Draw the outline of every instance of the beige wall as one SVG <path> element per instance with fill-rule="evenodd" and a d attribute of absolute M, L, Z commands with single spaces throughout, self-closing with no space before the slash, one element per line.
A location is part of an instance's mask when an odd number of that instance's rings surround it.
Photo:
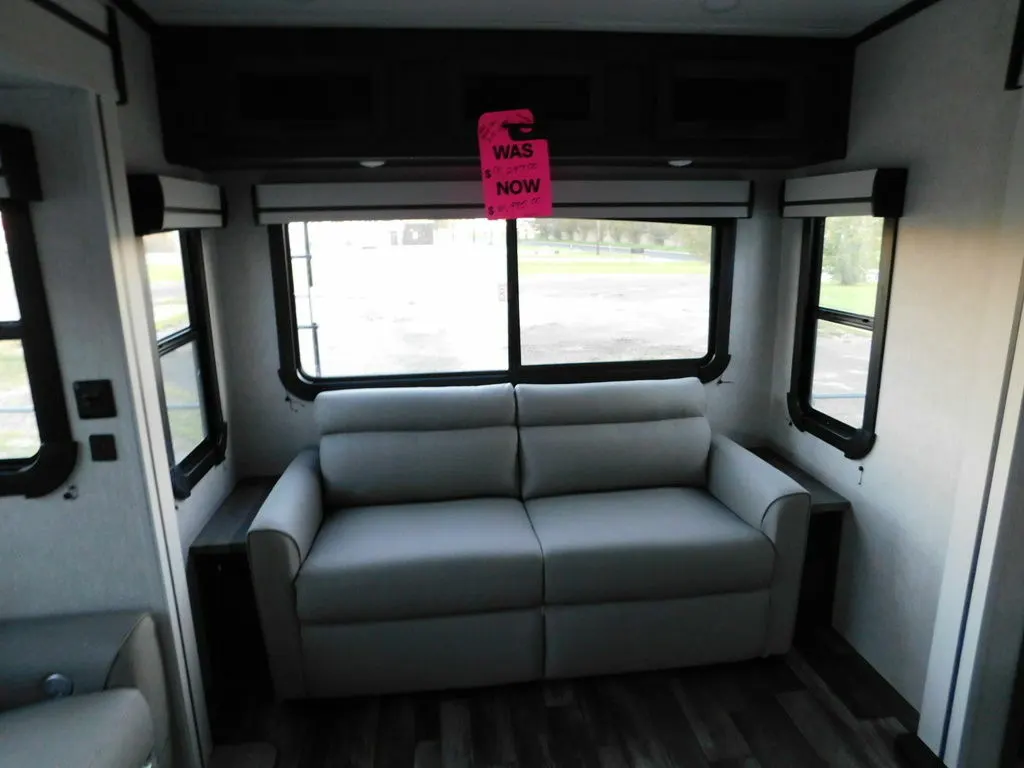
<path fill-rule="evenodd" d="M 783 227 L 771 427 L 771 439 L 853 501 L 854 513 L 845 526 L 834 626 L 915 706 L 920 707 L 952 516 L 958 504 L 980 510 L 1014 314 L 1021 254 L 996 247 L 1006 181 L 1006 167 L 1020 96 L 1002 91 L 1015 10 L 1007 0 L 945 0 L 860 47 L 857 54 L 848 159 L 825 170 L 901 166 L 910 169 L 906 214 L 900 222 L 875 447 L 865 460 L 850 461 L 834 448 L 789 426 L 785 402 L 789 384 L 799 260 L 800 223 L 788 221 Z"/>

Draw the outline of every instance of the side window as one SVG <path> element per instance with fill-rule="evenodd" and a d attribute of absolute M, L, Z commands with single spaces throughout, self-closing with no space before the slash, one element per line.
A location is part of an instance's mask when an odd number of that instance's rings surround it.
<path fill-rule="evenodd" d="M 812 218 L 805 220 L 800 294 L 789 406 L 794 425 L 841 449 L 848 458 L 861 458 L 873 448 L 884 344 L 884 338 L 896 236 L 897 220 L 863 216 Z"/>
<path fill-rule="evenodd" d="M 40 199 L 38 179 L 30 135 L 22 129 L 0 126 L 0 495 L 42 496 L 55 490 L 69 477 L 77 458 L 77 447 L 71 438 L 62 381 L 37 253 L 29 202 Z"/>
<path fill-rule="evenodd" d="M 25 356 L 25 331 L 15 287 L 6 230 L 0 224 L 0 381 L 3 387 L 3 397 L 0 401 L 0 460 L 22 460 L 35 455 L 41 447 L 39 431 Z"/>
<path fill-rule="evenodd" d="M 208 302 L 204 274 L 202 236 L 198 230 L 184 230 L 149 234 L 142 238 L 144 249 L 158 355 L 168 450 L 173 464 L 172 479 L 176 498 L 187 498 L 191 490 L 210 469 L 224 460 L 226 444 L 226 427 L 223 420 L 210 327 Z"/>

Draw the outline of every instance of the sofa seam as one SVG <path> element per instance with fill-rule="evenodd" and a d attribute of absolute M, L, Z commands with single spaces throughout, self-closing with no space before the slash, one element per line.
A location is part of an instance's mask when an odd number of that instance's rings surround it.
<path fill-rule="evenodd" d="M 421 615 L 399 618 L 388 618 L 345 620 L 306 620 L 299 618 L 299 626 L 320 627 L 357 627 L 370 624 L 392 624 L 445 619 L 470 618 L 472 617 L 536 611 L 543 612 L 544 604 L 512 608 L 502 608 L 474 610 L 456 613 Z"/>
<path fill-rule="evenodd" d="M 675 416 L 659 418 L 639 419 L 629 419 L 605 421 L 598 421 L 592 420 L 576 422 L 565 422 L 534 424 L 517 424 L 521 428 L 527 429 L 567 427 L 576 426 L 606 426 L 640 424 L 649 424 L 678 421 L 698 420 L 707 421 L 707 415 L 693 415 L 691 416 Z"/>
<path fill-rule="evenodd" d="M 465 612 L 423 615 L 409 617 L 348 620 L 307 620 L 299 619 L 299 624 L 313 627 L 352 627 L 370 624 L 385 624 L 410 622 L 439 619 L 467 618 L 477 616 L 503 614 L 538 610 L 544 615 L 547 608 L 583 608 L 595 606 L 615 604 L 635 604 L 667 602 L 737 595 L 748 595 L 771 591 L 771 584 L 762 588 L 733 590 L 673 597 L 619 599 L 588 602 L 563 603 L 559 602 L 552 603 L 544 602 L 538 605 L 509 608 L 473 610 Z"/>

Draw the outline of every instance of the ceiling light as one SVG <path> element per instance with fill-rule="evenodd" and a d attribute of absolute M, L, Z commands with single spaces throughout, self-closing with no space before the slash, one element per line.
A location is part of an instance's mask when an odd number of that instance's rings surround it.
<path fill-rule="evenodd" d="M 713 13 L 723 13 L 735 10 L 739 7 L 741 0 L 700 0 L 700 3 L 704 10 Z"/>
<path fill-rule="evenodd" d="M 681 168 L 686 167 L 692 165 L 693 161 L 692 159 L 672 159 L 667 161 L 669 166 L 676 168 Z"/>
<path fill-rule="evenodd" d="M 382 167 L 387 164 L 385 160 L 377 159 L 359 160 L 359 165 L 365 168 L 374 169 Z"/>

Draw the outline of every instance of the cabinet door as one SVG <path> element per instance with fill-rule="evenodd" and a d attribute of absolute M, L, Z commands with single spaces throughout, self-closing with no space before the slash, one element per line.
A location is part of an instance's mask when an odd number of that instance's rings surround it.
<path fill-rule="evenodd" d="M 659 92 L 658 123 L 659 138 L 663 140 L 695 138 L 714 139 L 783 139 L 796 137 L 803 133 L 805 98 L 798 73 L 788 63 L 743 61 L 732 62 L 698 61 L 674 64 L 662 77 Z"/>
<path fill-rule="evenodd" d="M 341 157 L 354 150 L 356 156 L 365 156 L 381 145 L 388 130 L 385 95 L 390 91 L 386 73 L 361 64 L 335 60 L 304 60 L 298 68 L 286 61 L 262 62 L 239 62 L 229 94 L 233 94 L 235 103 L 227 109 L 223 117 L 224 136 L 244 137 L 244 143 L 252 142 L 254 146 L 274 147 L 274 153 L 286 156 L 300 146 L 312 156 Z M 286 136 L 289 146 L 277 146 Z"/>
<path fill-rule="evenodd" d="M 485 112 L 522 108 L 532 109 L 540 128 L 540 136 L 549 140 L 552 159 L 597 151 L 604 147 L 605 121 L 603 74 L 599 65 L 570 56 L 557 60 L 539 56 L 526 63 L 510 63 L 505 59 L 482 58 L 457 70 L 457 101 L 455 107 L 460 133 L 471 136 L 475 145 L 477 119 Z"/>

